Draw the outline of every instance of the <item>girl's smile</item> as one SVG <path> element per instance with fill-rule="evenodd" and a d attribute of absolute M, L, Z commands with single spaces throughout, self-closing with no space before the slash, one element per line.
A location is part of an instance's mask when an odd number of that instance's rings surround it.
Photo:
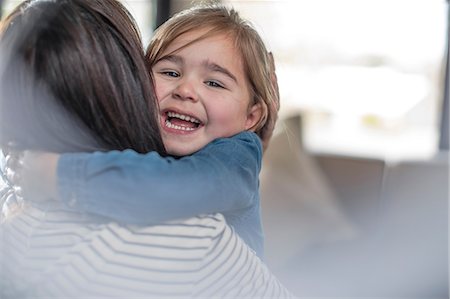
<path fill-rule="evenodd" d="M 165 110 L 167 111 L 162 111 L 161 118 L 163 122 L 165 130 L 172 131 L 173 135 L 174 134 L 192 133 L 200 128 L 204 125 L 203 122 L 191 114 L 188 113 L 178 112 L 175 110 Z"/>

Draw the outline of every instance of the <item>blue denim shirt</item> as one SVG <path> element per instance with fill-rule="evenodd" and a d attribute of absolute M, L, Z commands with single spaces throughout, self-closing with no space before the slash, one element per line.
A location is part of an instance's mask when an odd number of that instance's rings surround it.
<path fill-rule="evenodd" d="M 245 242 L 261 257 L 263 256 L 263 236 L 260 212 L 259 179 L 262 157 L 262 145 L 258 136 L 250 132 L 243 132 L 229 138 L 222 138 L 215 140 L 199 151 L 191 155 L 177 159 L 170 157 L 162 157 L 157 153 L 139 154 L 131 150 L 106 152 L 62 154 L 58 164 L 58 187 L 62 200 L 71 208 L 108 217 L 123 223 L 139 225 L 150 225 L 163 221 L 189 217 L 209 213 L 222 213 L 228 222 Z"/>

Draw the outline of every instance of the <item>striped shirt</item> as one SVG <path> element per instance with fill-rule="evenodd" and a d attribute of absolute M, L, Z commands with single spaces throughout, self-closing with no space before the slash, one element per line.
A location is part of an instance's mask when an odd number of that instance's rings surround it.
<path fill-rule="evenodd" d="M 12 298 L 204 298 L 218 297 L 241 298 L 286 298 L 292 296 L 279 282 L 255 254 L 226 223 L 222 214 L 206 215 L 144 227 L 119 224 L 69 210 L 57 202 L 49 203 L 28 203 L 18 215 L 9 219 L 1 225 L 0 268 L 0 295 L 1 299 Z"/>

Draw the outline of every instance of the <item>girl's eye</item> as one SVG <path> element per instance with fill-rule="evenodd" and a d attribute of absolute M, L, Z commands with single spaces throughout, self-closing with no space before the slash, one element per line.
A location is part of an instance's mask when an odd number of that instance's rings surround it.
<path fill-rule="evenodd" d="M 225 87 L 221 84 L 215 81 L 208 81 L 204 82 L 207 83 L 205 84 L 211 87 L 219 88 L 223 88 Z"/>
<path fill-rule="evenodd" d="M 161 74 L 163 74 L 170 77 L 179 77 L 180 75 L 175 71 L 161 71 Z"/>

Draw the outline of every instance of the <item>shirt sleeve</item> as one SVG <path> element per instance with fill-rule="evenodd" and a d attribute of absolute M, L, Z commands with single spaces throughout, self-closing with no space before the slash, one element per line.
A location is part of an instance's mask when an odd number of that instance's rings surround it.
<path fill-rule="evenodd" d="M 250 206 L 256 198 L 259 182 L 258 178 L 261 167 L 262 151 L 261 141 L 255 133 L 243 132 L 232 137 L 217 139 L 195 154 L 178 159 L 161 156 L 155 152 L 139 154 L 131 150 L 106 152 L 62 154 L 58 164 L 58 189 L 62 201 L 72 208 L 112 218 L 120 222 L 141 225 L 156 223 L 165 220 L 183 218 L 205 213 L 225 212 Z"/>
<path fill-rule="evenodd" d="M 205 257 L 200 264 L 199 268 L 197 281 L 193 288 L 193 298 L 295 298 L 271 272 L 268 268 L 231 228 L 224 222 L 221 230 L 212 241 L 210 246 L 206 253 Z"/>

